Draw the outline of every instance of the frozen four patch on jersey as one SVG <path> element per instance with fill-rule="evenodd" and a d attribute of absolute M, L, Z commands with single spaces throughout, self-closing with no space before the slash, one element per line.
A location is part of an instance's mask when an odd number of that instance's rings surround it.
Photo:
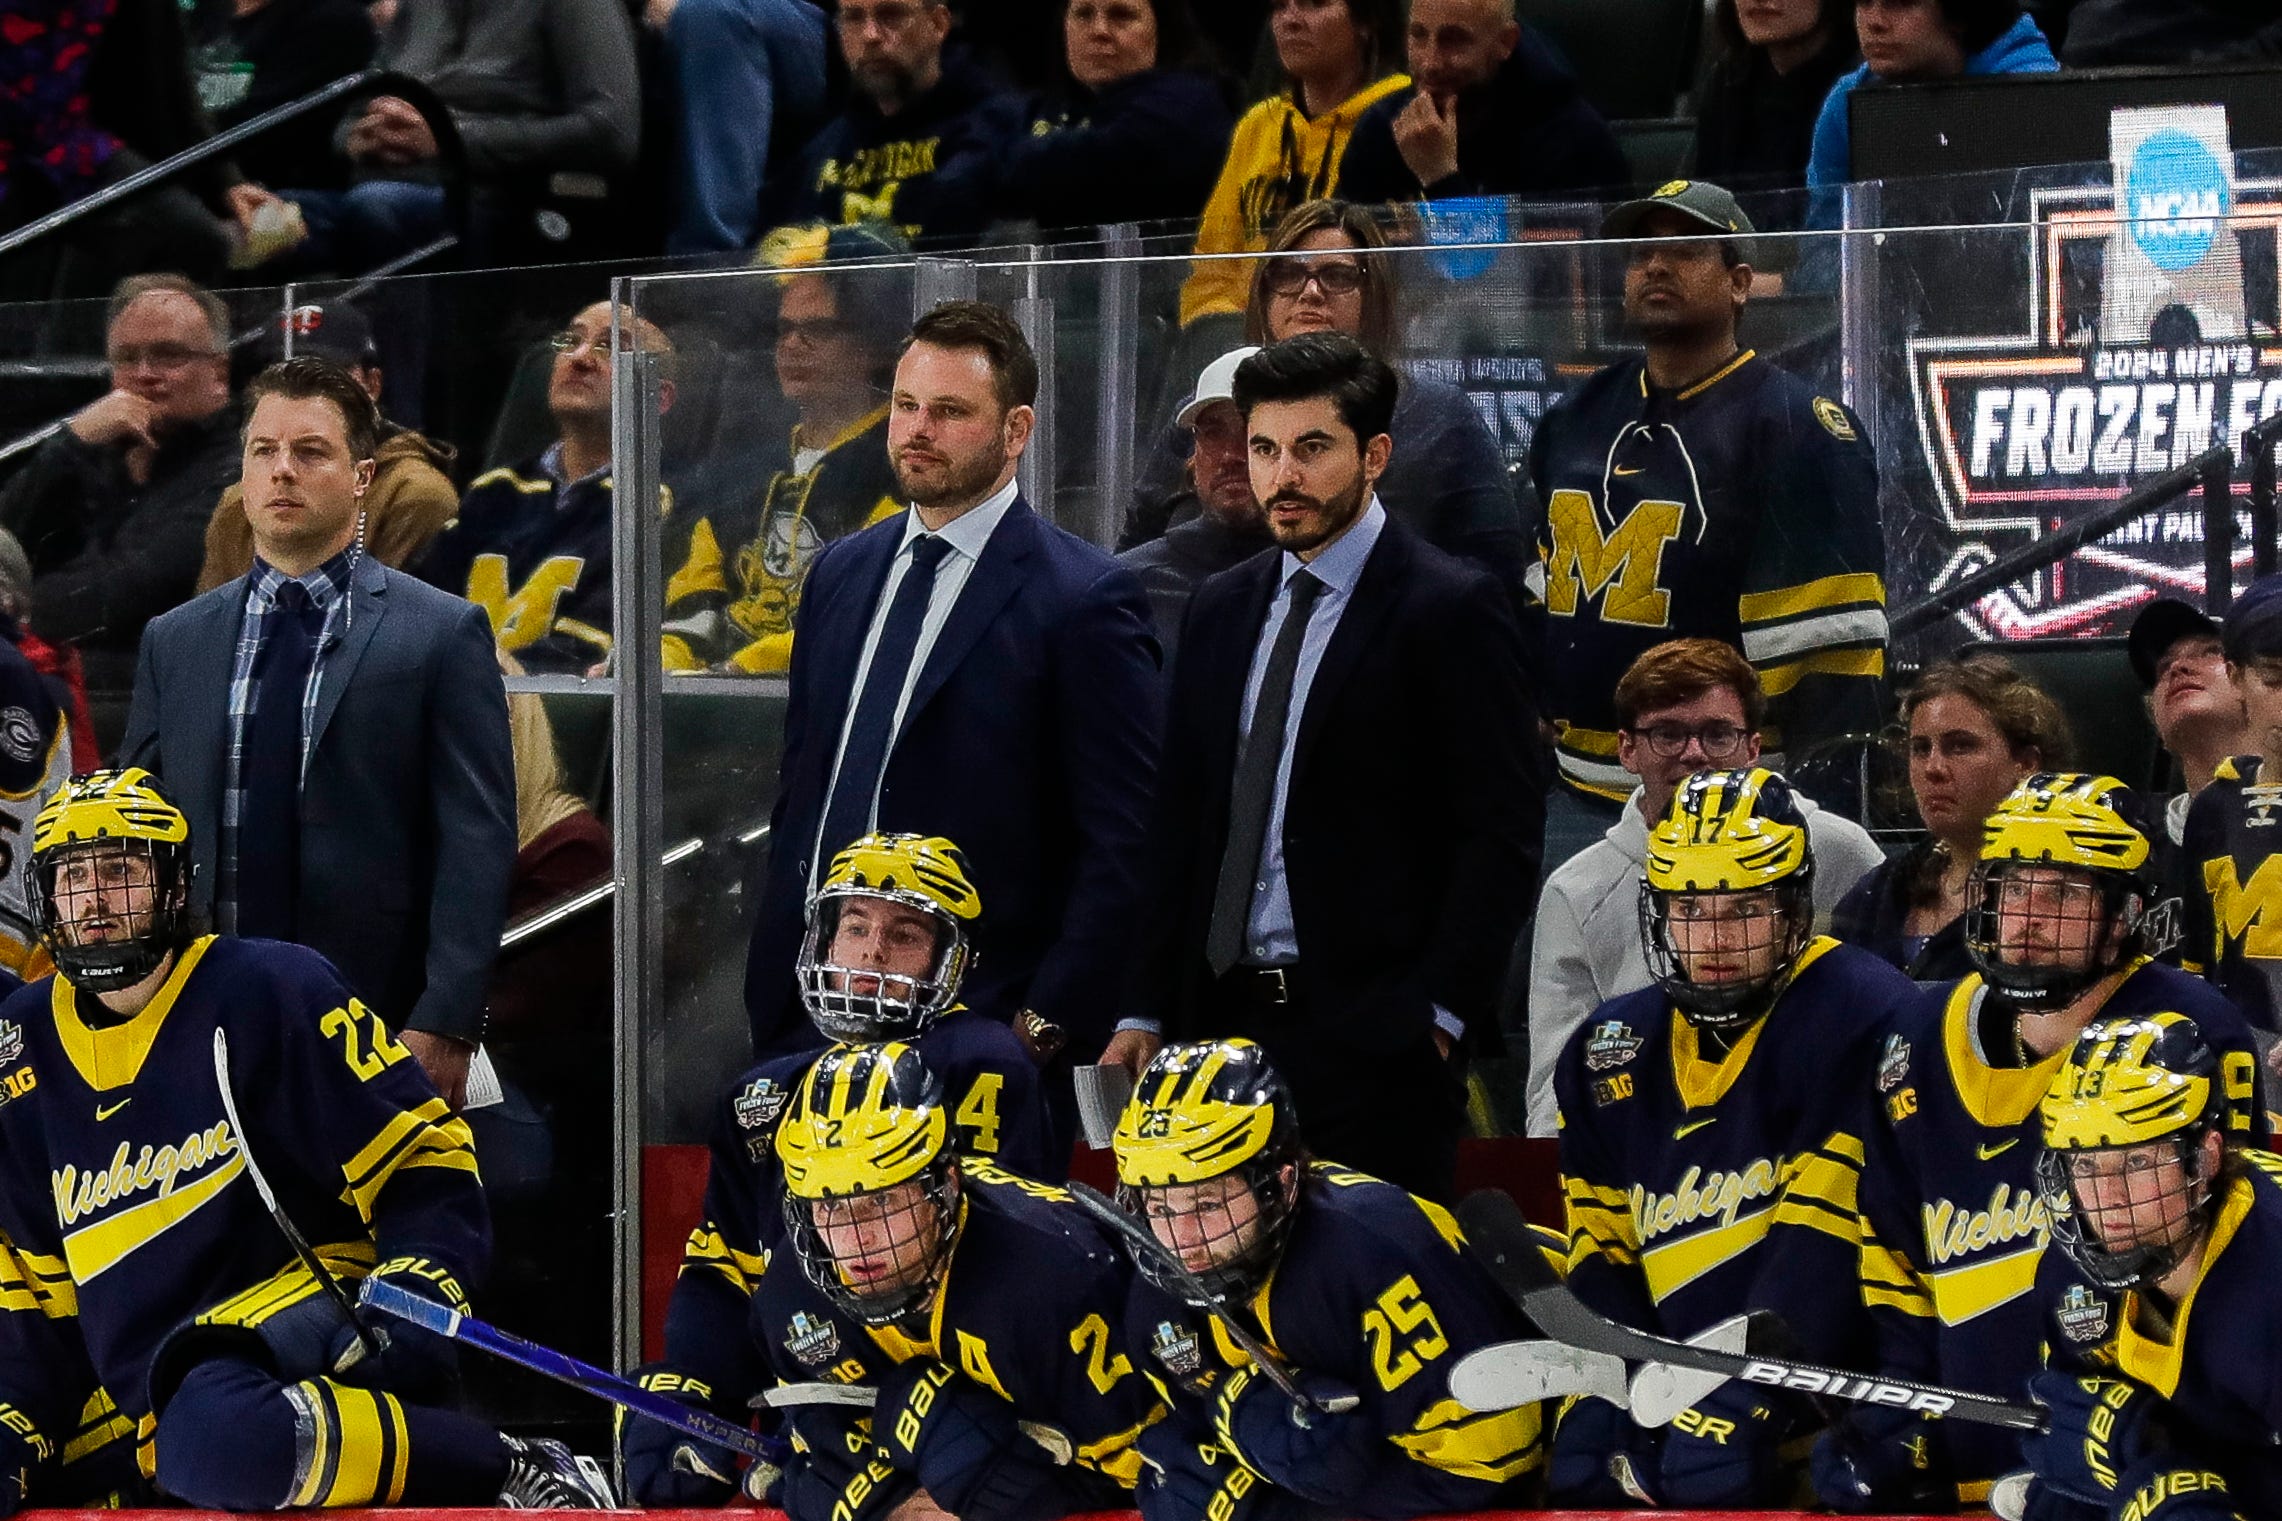
<path fill-rule="evenodd" d="M 1584 1058 L 1589 1070 L 1600 1071 L 1630 1063 L 1644 1043 L 1627 1024 L 1612 1020 L 1595 1027 L 1585 1047 Z"/>
<path fill-rule="evenodd" d="M 2106 1299 L 2085 1285 L 2076 1283 L 2068 1289 L 2055 1313 L 2055 1320 L 2062 1332 L 2073 1341 L 2085 1344 L 2097 1344 L 2109 1339 L 2110 1305 Z"/>
<path fill-rule="evenodd" d="M 1185 1326 L 1166 1319 L 1157 1327 L 1151 1342 L 1151 1351 L 1176 1379 L 1184 1382 L 1194 1379 L 1203 1368 L 1203 1357 L 1198 1336 Z"/>
<path fill-rule="evenodd" d="M 1877 1072 L 1877 1087 L 1881 1093 L 1890 1093 L 1907 1078 L 1910 1063 L 1911 1046 L 1898 1032 L 1888 1037 Z"/>
<path fill-rule="evenodd" d="M 804 1310 L 795 1313 L 789 1323 L 790 1335 L 783 1341 L 787 1349 L 801 1364 L 812 1368 L 822 1366 L 837 1358 L 840 1344 L 838 1329 L 832 1321 L 812 1316 Z"/>

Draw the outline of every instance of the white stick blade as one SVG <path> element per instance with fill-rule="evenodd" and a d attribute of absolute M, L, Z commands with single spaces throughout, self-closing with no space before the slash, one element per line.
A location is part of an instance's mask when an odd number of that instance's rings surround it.
<path fill-rule="evenodd" d="M 1484 1347 L 1462 1359 L 1451 1371 L 1449 1385 L 1452 1398 L 1475 1412 L 1497 1411 L 1574 1394 L 1593 1394 L 1621 1406 L 1626 1403 L 1625 1366 L 1619 1358 L 1546 1340 L 1523 1340 Z"/>
<path fill-rule="evenodd" d="M 1730 1379 L 1725 1374 L 1680 1368 L 1660 1363 L 1646 1363 L 1634 1375 L 1627 1390 L 1634 1419 L 1644 1427 L 1662 1427 Z M 1746 1350 L 1751 1317 L 1743 1314 L 1717 1324 L 1687 1339 L 1689 1344 L 1739 1355 Z"/>

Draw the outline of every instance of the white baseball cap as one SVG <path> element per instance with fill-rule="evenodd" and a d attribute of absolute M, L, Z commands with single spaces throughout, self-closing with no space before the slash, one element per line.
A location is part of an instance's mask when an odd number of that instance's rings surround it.
<path fill-rule="evenodd" d="M 1179 426 L 1189 429 L 1206 408 L 1219 402 L 1233 400 L 1233 379 L 1236 371 L 1243 361 L 1260 351 L 1258 345 L 1235 349 L 1211 361 L 1201 372 L 1191 397 L 1178 414 L 1176 421 Z"/>

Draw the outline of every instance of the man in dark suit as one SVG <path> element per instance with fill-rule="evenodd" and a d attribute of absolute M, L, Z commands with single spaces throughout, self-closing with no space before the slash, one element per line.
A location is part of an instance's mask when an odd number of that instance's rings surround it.
<path fill-rule="evenodd" d="M 360 500 L 374 476 L 379 419 L 370 396 L 339 365 L 300 357 L 267 369 L 250 388 L 241 480 L 257 558 L 250 572 L 154 620 L 144 635 L 121 763 L 153 769 L 192 821 L 194 908 L 226 932 L 294 941 L 321 952 L 400 1037 L 454 1108 L 464 1100 L 469 1057 L 481 1039 L 489 974 L 499 943 L 516 843 L 513 764 L 504 695 L 489 625 L 481 610 L 363 555 Z"/>
<path fill-rule="evenodd" d="M 1535 890 L 1544 794 L 1521 643 L 1507 593 L 1486 573 L 1435 549 L 1384 511 L 1372 488 L 1389 461 L 1394 372 L 1343 334 L 1305 334 L 1265 348 L 1237 369 L 1233 397 L 1246 416 L 1253 487 L 1279 547 L 1207 581 L 1193 600 L 1174 673 L 1153 843 L 1158 872 L 1152 929 L 1125 1029 L 1137 1040 L 1156 1021 L 1176 1040 L 1243 1035 L 1259 1041 L 1291 1084 L 1311 1151 L 1433 1197 L 1449 1197 L 1463 1112 L 1462 1053 L 1493 1026 L 1497 989 Z"/>
<path fill-rule="evenodd" d="M 911 511 L 830 544 L 812 565 L 798 612 L 772 848 L 748 965 L 747 1000 L 757 1053 L 766 1055 L 815 1045 L 792 974 L 811 886 L 836 851 L 871 829 L 938 834 L 959 840 L 990 910 L 963 993 L 972 1008 L 1012 1022 L 1041 1066 L 1066 1042 L 1069 1056 L 1089 1060 L 1108 1042 L 1116 995 L 1129 972 L 1162 704 L 1156 647 L 1141 586 L 1105 553 L 1039 519 L 1018 494 L 1014 471 L 1033 427 L 1037 364 L 1019 328 L 997 307 L 951 301 L 918 321 L 896 369 L 888 423 L 888 452 Z M 1049 1093 L 1067 1122 L 1067 1082 L 1049 1079 Z"/>

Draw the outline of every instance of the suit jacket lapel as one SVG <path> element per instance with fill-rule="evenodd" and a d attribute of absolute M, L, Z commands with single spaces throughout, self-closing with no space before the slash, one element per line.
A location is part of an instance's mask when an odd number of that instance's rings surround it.
<path fill-rule="evenodd" d="M 185 641 L 192 649 L 179 685 L 185 701 L 200 709 L 196 717 L 182 725 L 183 735 L 211 735 L 214 742 L 198 753 L 181 756 L 182 765 L 195 768 L 197 774 L 165 777 L 173 793 L 193 810 L 193 856 L 204 868 L 196 890 L 211 895 L 222 822 L 222 795 L 227 784 L 230 691 L 249 584 L 243 579 L 232 584 L 232 596 L 213 598 L 204 611 L 202 624 Z M 161 722 L 169 721 L 162 699 Z M 201 900 L 202 908 L 210 903 L 210 896 Z"/>
<path fill-rule="evenodd" d="M 362 558 L 352 581 L 347 610 L 347 627 L 339 644 L 325 652 L 316 708 L 307 753 L 314 756 L 364 653 L 374 637 L 386 611 L 385 591 L 388 572 L 376 558 Z"/>
<path fill-rule="evenodd" d="M 1399 526 L 1390 518 L 1367 560 L 1310 684 L 1293 754 L 1292 772 L 1295 780 L 1306 762 L 1313 742 L 1338 694 L 1374 642 L 1378 628 L 1399 600 L 1400 578 L 1411 554 Z"/>
<path fill-rule="evenodd" d="M 907 726 L 923 709 L 1023 584 L 1023 568 L 1033 552 L 1040 527 L 1034 513 L 1018 495 L 987 541 L 981 556 L 959 594 L 924 663 L 904 716 Z"/>
<path fill-rule="evenodd" d="M 1233 625 L 1225 646 L 1210 666 L 1209 733 L 1225 740 L 1225 751 L 1210 756 L 1211 772 L 1224 795 L 1232 788 L 1234 771 L 1242 745 L 1244 697 L 1265 621 L 1282 582 L 1283 558 L 1281 552 L 1259 555 L 1257 565 L 1246 573 L 1251 581 L 1243 606 L 1244 616 Z"/>
<path fill-rule="evenodd" d="M 881 590 L 905 530 L 904 514 L 898 514 L 846 541 L 844 553 L 849 556 L 847 592 L 835 609 L 836 625 L 827 632 L 814 631 L 796 618 L 795 648 L 818 653 L 815 690 L 809 700 L 813 713 L 832 716 L 833 726 L 823 754 L 835 755 L 840 730 L 854 701 L 853 682 L 870 622 L 875 615 Z M 802 613 L 816 606 L 813 596 L 803 598 Z"/>

